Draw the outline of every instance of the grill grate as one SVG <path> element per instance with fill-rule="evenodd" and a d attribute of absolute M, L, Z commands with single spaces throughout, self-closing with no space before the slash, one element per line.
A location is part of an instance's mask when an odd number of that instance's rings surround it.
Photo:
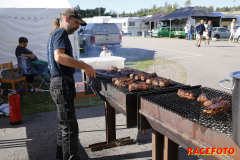
<path fill-rule="evenodd" d="M 173 82 L 173 85 L 167 87 L 153 86 L 153 89 L 144 91 L 134 91 L 130 92 L 128 89 L 128 86 L 127 88 L 119 87 L 112 83 L 109 83 L 110 86 L 111 84 L 111 86 L 116 88 L 120 91 L 125 93 L 126 94 L 143 94 L 148 93 L 150 94 L 154 92 L 165 91 L 178 88 L 183 88 L 187 86 L 185 85 L 177 82 Z"/>
<path fill-rule="evenodd" d="M 125 93 L 126 94 L 137 94 L 160 91 L 173 89 L 178 88 L 186 87 L 186 85 L 173 81 L 173 84 L 167 87 L 153 86 L 153 89 L 144 91 L 135 91 L 129 92 L 128 88 L 126 88 L 118 87 L 112 83 L 112 79 L 114 77 L 128 77 L 129 75 L 128 76 L 124 75 L 121 73 L 116 73 L 109 71 L 110 72 L 106 72 L 106 70 L 100 69 L 99 69 L 95 71 L 97 71 L 97 76 L 96 81 L 99 80 L 105 80 L 105 82 L 109 82 L 113 84 L 110 84 L 110 85 L 115 87 L 120 91 Z M 127 73 L 132 73 L 137 72 L 147 74 L 147 73 L 134 69 L 130 69 Z M 135 81 L 135 83 L 139 83 L 143 81 Z M 103 73 L 105 74 L 100 74 Z"/>
<path fill-rule="evenodd" d="M 231 129 L 232 131 L 232 112 L 231 110 L 226 113 L 227 114 L 210 115 L 204 114 L 203 111 L 204 108 L 203 103 L 197 102 L 195 98 L 195 100 L 190 100 L 178 97 L 177 93 L 176 92 L 172 92 L 172 93 L 163 94 L 147 95 L 142 96 L 142 98 L 147 100 L 165 109 L 175 113 L 194 122 L 199 124 L 203 126 L 225 134 L 230 137 L 232 136 Z M 218 90 L 213 89 L 211 88 L 204 87 L 200 88 L 194 89 L 189 89 L 189 91 L 192 91 L 198 97 L 201 93 L 205 93 L 209 99 L 216 97 L 220 97 L 221 96 L 226 100 L 232 105 L 232 98 L 231 94 Z"/>

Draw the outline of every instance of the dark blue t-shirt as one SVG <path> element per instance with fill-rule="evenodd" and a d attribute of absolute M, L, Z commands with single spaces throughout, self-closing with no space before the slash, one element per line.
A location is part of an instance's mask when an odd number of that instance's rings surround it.
<path fill-rule="evenodd" d="M 71 57 L 73 57 L 72 48 L 70 40 L 69 40 L 67 32 L 62 28 L 59 28 L 52 32 L 48 41 L 48 47 L 47 45 L 48 51 L 48 62 L 51 76 L 68 75 L 73 75 L 75 71 L 75 69 L 74 68 L 62 65 L 56 62 L 54 58 L 54 51 L 58 49 L 65 49 L 65 54 L 66 54 Z"/>
<path fill-rule="evenodd" d="M 20 56 L 22 54 L 33 54 L 31 51 L 26 48 L 21 46 L 17 46 L 15 52 L 16 57 Z"/>
<path fill-rule="evenodd" d="M 197 26 L 196 29 L 198 34 L 203 35 L 203 31 L 205 31 L 205 27 L 204 24 L 201 24 Z M 201 32 L 198 32 L 199 31 Z"/>

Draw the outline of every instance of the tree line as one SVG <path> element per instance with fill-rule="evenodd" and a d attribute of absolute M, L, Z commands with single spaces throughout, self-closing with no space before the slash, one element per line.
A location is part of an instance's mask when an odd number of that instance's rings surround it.
<path fill-rule="evenodd" d="M 116 11 L 112 10 L 111 10 L 108 12 L 106 12 L 106 8 L 101 7 L 99 8 L 82 10 L 78 5 L 74 8 L 79 11 L 84 18 L 96 16 L 107 16 L 118 17 L 116 16 L 125 17 L 130 17 L 141 16 L 152 15 L 156 13 L 164 13 L 168 14 L 178 9 L 186 7 L 191 7 L 191 0 L 187 0 L 184 5 L 184 7 L 180 7 L 176 2 L 173 4 L 171 4 L 167 2 L 165 2 L 164 6 L 157 6 L 156 4 L 151 7 L 150 9 L 144 8 L 140 9 L 136 12 L 133 12 L 127 13 L 124 11 L 118 15 Z M 232 7 L 221 7 L 223 8 L 217 7 L 215 8 L 212 6 L 207 7 L 203 6 L 194 6 L 209 13 L 216 12 L 227 12 L 240 11 L 240 6 Z"/>

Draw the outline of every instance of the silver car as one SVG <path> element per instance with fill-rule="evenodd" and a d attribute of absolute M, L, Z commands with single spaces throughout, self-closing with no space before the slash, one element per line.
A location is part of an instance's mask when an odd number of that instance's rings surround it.
<path fill-rule="evenodd" d="M 219 39 L 222 38 L 229 38 L 231 33 L 229 30 L 223 27 L 213 27 L 212 37 L 215 38 Z"/>
<path fill-rule="evenodd" d="M 84 27 L 80 28 L 79 33 L 78 31 L 79 41 L 79 45 L 81 50 L 86 54 L 88 54 L 88 51 L 91 49 L 100 49 L 103 45 L 107 45 L 110 48 L 114 48 L 114 49 L 122 46 L 122 37 L 119 29 L 115 23 L 89 23 Z"/>
<path fill-rule="evenodd" d="M 237 40 L 238 43 L 240 43 L 240 27 L 239 26 L 237 27 L 236 28 L 234 35 L 234 39 Z"/>

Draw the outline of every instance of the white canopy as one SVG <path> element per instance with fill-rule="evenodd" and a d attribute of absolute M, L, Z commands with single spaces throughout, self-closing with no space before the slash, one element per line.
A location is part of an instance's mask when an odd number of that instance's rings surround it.
<path fill-rule="evenodd" d="M 13 62 L 15 65 L 17 62 L 15 55 L 15 50 L 18 44 L 19 37 L 24 37 L 28 38 L 28 44 L 27 48 L 37 55 L 39 59 L 47 61 L 47 43 L 49 36 L 49 34 L 53 27 L 53 22 L 54 18 L 59 18 L 60 12 L 67 8 L 72 8 L 71 4 L 66 0 L 42 0 L 38 1 L 32 0 L 0 0 L 0 59 L 0 63 Z M 72 35 L 70 38 L 73 48 L 76 59 L 78 57 L 77 40 L 76 35 Z"/>

